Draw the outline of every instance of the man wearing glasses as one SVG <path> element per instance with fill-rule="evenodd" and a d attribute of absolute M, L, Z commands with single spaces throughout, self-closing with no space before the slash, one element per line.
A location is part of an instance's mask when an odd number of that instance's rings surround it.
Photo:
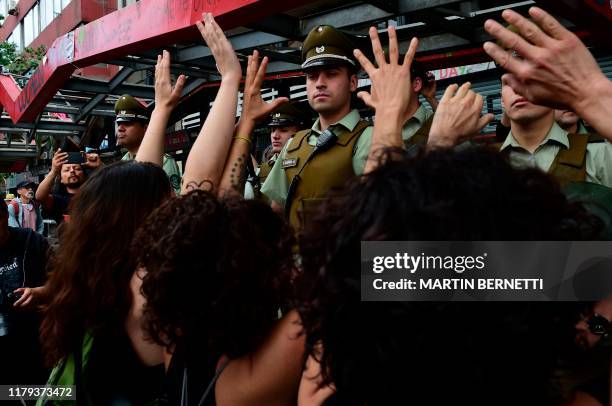
<path fill-rule="evenodd" d="M 601 300 L 590 305 L 581 315 L 580 319 L 575 326 L 576 333 L 575 338 L 576 344 L 585 351 L 581 360 L 582 364 L 580 369 L 584 373 L 577 375 L 582 377 L 581 381 L 576 388 L 567 406 L 594 405 L 592 406 L 609 405 L 610 387 L 610 351 L 612 328 L 612 300 Z"/>
<path fill-rule="evenodd" d="M 612 300 L 603 300 L 594 303 L 590 311 L 583 313 L 580 319 L 575 326 L 576 332 L 576 342 L 582 349 L 589 349 L 594 347 L 599 344 L 603 340 L 609 340 L 612 333 Z"/>

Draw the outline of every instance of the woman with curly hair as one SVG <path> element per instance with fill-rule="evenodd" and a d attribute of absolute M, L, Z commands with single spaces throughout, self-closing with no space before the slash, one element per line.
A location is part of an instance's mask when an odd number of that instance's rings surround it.
<path fill-rule="evenodd" d="M 143 272 L 142 291 L 146 301 L 144 309 L 147 331 L 155 342 L 167 349 L 166 363 L 168 379 L 168 396 L 171 404 L 264 405 L 294 405 L 302 367 L 303 340 L 295 311 L 291 311 L 279 320 L 279 309 L 284 308 L 292 294 L 291 281 L 293 266 L 292 235 L 286 223 L 267 206 L 259 202 L 232 198 L 219 200 L 209 192 L 195 191 L 167 202 L 154 211 L 136 237 L 134 249 Z"/>
<path fill-rule="evenodd" d="M 326 388 L 327 394 L 335 392 L 328 404 L 352 405 L 427 404 L 550 404 L 547 382 L 558 355 L 563 326 L 559 321 L 569 316 L 568 309 L 560 303 L 507 303 L 361 302 L 360 241 L 469 241 L 586 240 L 599 239 L 602 223 L 578 204 L 569 203 L 553 178 L 537 170 L 514 170 L 498 153 L 485 149 L 473 148 L 463 151 L 439 150 L 410 159 L 387 158 L 385 163 L 359 181 L 354 181 L 328 204 L 301 240 L 303 272 L 296 289 L 299 296 L 297 307 L 304 326 L 310 366 L 320 365 L 305 373 L 300 393 L 306 401 L 300 404 L 315 404 L 310 396 L 319 388 Z"/>
<path fill-rule="evenodd" d="M 408 116 L 410 75 L 410 63 L 418 41 L 413 39 L 403 63 L 398 64 L 398 48 L 394 28 L 389 29 L 389 63 L 383 52 L 376 29 L 371 27 L 370 35 L 377 62 L 376 67 L 358 50 L 356 56 L 372 80 L 372 93 L 362 92 L 360 97 L 377 112 L 366 175 L 351 182 L 324 206 L 300 239 L 303 271 L 296 284 L 297 306 L 304 328 L 309 359 L 300 386 L 299 405 L 403 405 L 407 404 L 532 405 L 555 405 L 563 393 L 551 381 L 563 343 L 564 319 L 571 317 L 565 304 L 559 303 L 501 302 L 477 303 L 425 302 L 361 302 L 361 241 L 528 241 L 591 240 L 600 238 L 604 222 L 587 212 L 581 204 L 568 202 L 555 179 L 536 169 L 515 170 L 498 152 L 484 148 L 449 149 L 459 138 L 478 132 L 492 117 L 481 115 L 483 99 L 468 89 L 470 84 L 448 86 L 436 112 L 426 148 L 406 152 L 395 147 L 402 146 L 401 129 Z"/>
<path fill-rule="evenodd" d="M 304 343 L 296 311 L 288 311 L 280 318 L 280 311 L 285 310 L 292 292 L 290 281 L 293 274 L 292 235 L 284 221 L 267 206 L 261 203 L 226 197 L 218 199 L 215 194 L 223 195 L 234 190 L 243 190 L 244 177 L 240 165 L 249 155 L 242 149 L 248 144 L 239 124 L 236 138 L 232 138 L 236 110 L 238 89 L 242 75 L 240 64 L 229 42 L 210 14 L 204 14 L 204 24 L 197 24 L 213 55 L 222 80 L 213 106 L 191 151 L 186 164 L 181 197 L 167 201 L 153 212 L 134 240 L 134 254 L 141 270 L 132 277 L 131 289 L 135 298 L 131 312 L 135 321 L 144 320 L 147 342 L 135 327 L 131 339 L 142 360 L 157 361 L 151 342 L 155 343 L 167 369 L 167 393 L 170 404 L 267 405 L 295 405 L 303 361 Z M 153 157 L 163 146 L 167 117 L 153 117 L 150 125 L 156 129 L 146 145 L 147 155 Z M 266 61 L 259 64 L 255 53 L 249 60 L 246 81 L 253 81 L 255 73 L 263 79 Z M 255 106 L 265 112 L 274 107 L 264 103 L 257 91 Z"/>

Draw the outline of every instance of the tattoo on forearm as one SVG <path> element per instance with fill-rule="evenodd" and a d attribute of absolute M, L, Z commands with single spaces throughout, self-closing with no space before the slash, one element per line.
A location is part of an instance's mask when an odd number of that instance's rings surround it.
<path fill-rule="evenodd" d="M 190 192 L 194 190 L 202 190 L 211 191 L 214 189 L 214 185 L 212 181 L 206 179 L 199 182 L 193 181 L 189 181 L 185 186 L 183 180 L 181 180 L 181 183 L 184 187 L 186 191 Z"/>
<path fill-rule="evenodd" d="M 238 157 L 232 166 L 230 177 L 230 186 L 237 191 L 243 191 L 246 180 L 246 173 L 247 175 L 246 166 L 246 159 L 248 159 L 247 155 L 243 154 Z"/>

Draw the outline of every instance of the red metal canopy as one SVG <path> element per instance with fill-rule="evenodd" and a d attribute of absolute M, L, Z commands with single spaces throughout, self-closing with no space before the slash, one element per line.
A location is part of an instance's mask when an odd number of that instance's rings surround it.
<path fill-rule="evenodd" d="M 32 122 L 76 69 L 124 55 L 195 38 L 199 35 L 195 27 L 195 22 L 200 20 L 202 12 L 212 12 L 225 30 L 254 21 L 266 15 L 270 10 L 283 11 L 308 2 L 303 0 L 287 0 L 280 2 L 269 0 L 143 0 L 132 5 L 109 14 L 56 39 L 48 51 L 40 66 L 34 73 L 24 88 L 20 89 L 12 77 L 4 75 L 0 76 L 0 103 L 9 114 L 13 122 Z"/>

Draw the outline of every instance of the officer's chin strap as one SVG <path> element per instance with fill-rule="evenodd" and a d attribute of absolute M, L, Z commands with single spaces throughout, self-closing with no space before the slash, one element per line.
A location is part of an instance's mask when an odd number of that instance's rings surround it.
<path fill-rule="evenodd" d="M 291 182 L 288 191 L 285 207 L 285 215 L 288 216 L 289 214 L 289 204 L 287 204 L 291 199 L 300 180 L 300 175 L 301 173 L 308 163 L 316 154 L 325 151 L 335 144 L 338 138 L 336 134 L 332 130 L 328 128 L 321 133 L 317 139 L 317 142 L 314 148 L 304 163 L 299 171 L 294 177 Z"/>

